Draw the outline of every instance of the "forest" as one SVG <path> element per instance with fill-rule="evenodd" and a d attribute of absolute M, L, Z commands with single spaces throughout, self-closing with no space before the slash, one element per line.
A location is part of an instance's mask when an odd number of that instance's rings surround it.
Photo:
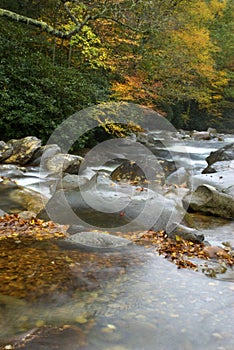
<path fill-rule="evenodd" d="M 176 128 L 204 130 L 208 127 L 215 127 L 222 132 L 233 130 L 233 112 L 234 108 L 233 85 L 233 29 L 234 0 L 117 0 L 80 1 L 52 0 L 0 0 L 0 125 L 1 139 L 6 140 L 32 135 L 36 136 L 46 141 L 55 128 L 65 119 L 77 111 L 96 104 L 111 101 L 128 101 L 147 106 L 160 113 L 172 123 Z"/>

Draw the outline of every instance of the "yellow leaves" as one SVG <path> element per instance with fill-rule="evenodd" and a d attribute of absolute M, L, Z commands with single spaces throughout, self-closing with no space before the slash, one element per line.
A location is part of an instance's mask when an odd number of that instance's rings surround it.
<path fill-rule="evenodd" d="M 216 16 L 221 16 L 226 6 L 226 0 L 221 1 L 217 0 L 204 1 L 198 0 L 194 1 L 192 5 L 191 3 L 190 11 L 191 15 L 195 21 L 199 24 L 204 24 L 208 22 L 213 20 Z"/>

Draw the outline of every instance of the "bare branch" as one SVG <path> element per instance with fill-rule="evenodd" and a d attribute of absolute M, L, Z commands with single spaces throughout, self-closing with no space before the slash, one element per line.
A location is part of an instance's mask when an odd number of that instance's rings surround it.
<path fill-rule="evenodd" d="M 86 16 L 84 20 L 75 27 L 72 31 L 66 32 L 61 31 L 56 29 L 49 25 L 48 24 L 48 23 L 27 17 L 8 10 L 2 9 L 0 9 L 0 16 L 5 17 L 12 20 L 29 25 L 32 25 L 40 29 L 49 34 L 62 39 L 69 39 L 74 35 L 81 31 L 83 27 L 89 20 L 94 19 L 96 19 L 89 15 Z"/>

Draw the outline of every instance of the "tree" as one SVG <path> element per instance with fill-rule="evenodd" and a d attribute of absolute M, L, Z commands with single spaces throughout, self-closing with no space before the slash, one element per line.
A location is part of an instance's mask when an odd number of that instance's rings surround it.
<path fill-rule="evenodd" d="M 43 50 L 48 44 L 45 54 L 51 56 L 54 64 L 66 65 L 71 68 L 76 68 L 84 72 L 95 70 L 102 72 L 108 76 L 112 85 L 112 99 L 132 101 L 150 106 L 157 110 L 163 109 L 169 117 L 174 115 L 184 126 L 192 110 L 199 109 L 209 114 L 218 113 L 230 76 L 220 63 L 221 57 L 219 53 L 220 48 L 226 51 L 227 47 L 221 46 L 219 40 L 215 37 L 219 30 L 213 25 L 225 18 L 224 14 L 231 0 L 222 1 L 216 0 L 121 0 L 67 1 L 63 0 L 21 1 L 3 1 L 3 5 L 0 11 L 0 16 L 6 20 L 21 23 L 41 39 L 44 44 L 39 49 Z M 232 30 L 229 25 L 228 34 Z"/>
<path fill-rule="evenodd" d="M 133 100 L 141 98 L 147 100 L 150 105 L 159 104 L 185 104 L 189 105 L 190 101 L 196 101 L 200 107 L 210 109 L 216 101 L 222 99 L 223 88 L 227 85 L 228 80 L 225 71 L 217 69 L 215 60 L 215 56 L 219 48 L 212 40 L 209 30 L 210 23 L 218 18 L 220 18 L 225 8 L 225 2 L 211 1 L 199 1 L 191 2 L 185 1 L 175 8 L 173 12 L 161 24 L 159 21 L 141 36 L 138 49 L 140 58 L 132 76 L 126 69 L 124 78 L 118 82 L 113 86 L 114 94 L 117 98 L 124 98 Z"/>

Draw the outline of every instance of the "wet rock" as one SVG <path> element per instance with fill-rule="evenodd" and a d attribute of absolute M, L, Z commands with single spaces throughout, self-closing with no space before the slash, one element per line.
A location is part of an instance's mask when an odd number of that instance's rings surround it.
<path fill-rule="evenodd" d="M 111 173 L 111 179 L 114 181 L 127 181 L 131 182 L 142 183 L 153 182 L 161 185 L 165 183 L 165 178 L 170 174 L 176 170 L 174 162 L 159 158 L 155 159 L 151 157 L 147 158 L 136 163 L 128 160 L 125 161 Z"/>
<path fill-rule="evenodd" d="M 234 143 L 231 143 L 221 148 L 214 152 L 211 152 L 209 156 L 206 159 L 208 165 L 203 171 L 203 173 L 208 173 L 217 171 L 216 170 L 216 168 L 215 163 L 219 162 L 228 161 L 234 160 Z"/>
<path fill-rule="evenodd" d="M 197 188 L 202 185 L 209 185 L 213 186 L 216 190 L 230 195 L 234 197 L 233 190 L 233 185 L 234 187 L 233 180 L 233 170 L 229 170 L 229 171 L 213 173 L 211 174 L 198 174 L 193 176 L 189 181 L 189 186 L 195 190 Z"/>
<path fill-rule="evenodd" d="M 214 163 L 206 168 L 202 171 L 202 174 L 206 174 L 219 172 L 232 171 L 233 173 L 234 169 L 234 160 L 230 160 L 232 161 L 219 161 Z"/>
<path fill-rule="evenodd" d="M 26 168 L 24 167 L 20 167 L 16 165 L 10 164 L 0 164 L 0 175 L 1 177 L 12 178 L 23 177 L 25 174 Z"/>
<path fill-rule="evenodd" d="M 43 169 L 43 164 L 45 163 L 54 156 L 59 153 L 61 153 L 61 149 L 58 145 L 54 144 L 50 144 L 41 147 L 36 151 L 32 159 L 33 164 L 35 165 L 39 165 L 40 164 L 42 167 Z M 42 157 L 43 155 L 43 163 L 41 164 Z"/>
<path fill-rule="evenodd" d="M 110 180 L 107 174 L 103 173 L 97 173 L 87 185 L 82 186 L 81 190 L 59 190 L 55 192 L 46 205 L 45 209 L 38 214 L 39 218 L 46 220 L 49 218 L 53 221 L 66 224 L 81 225 L 88 227 L 88 225 L 103 229 L 124 230 L 153 228 L 155 230 L 164 229 L 173 222 L 178 222 L 186 211 L 173 200 L 166 198 L 162 195 L 146 188 L 132 186 L 128 184 L 118 184 Z M 124 226 L 130 224 L 132 226 Z"/>
<path fill-rule="evenodd" d="M 30 189 L 26 188 L 22 186 L 18 186 L 18 188 L 11 192 L 10 195 L 10 199 L 23 207 L 28 211 L 30 211 L 34 213 L 38 213 L 44 206 L 44 205 L 47 200 L 47 198 L 46 198 L 39 193 Z"/>
<path fill-rule="evenodd" d="M 31 160 L 35 152 L 41 145 L 41 140 L 35 137 L 31 136 L 16 140 L 13 139 L 7 142 L 7 145 L 13 149 L 11 156 L 4 160 L 4 163 L 8 163 L 24 165 L 29 163 Z"/>
<path fill-rule="evenodd" d="M 170 238 L 176 238 L 174 237 L 179 236 L 182 238 L 186 240 L 191 241 L 195 243 L 200 243 L 204 241 L 204 235 L 197 230 L 195 229 L 190 228 L 180 224 L 178 224 L 175 229 L 171 232 L 167 233 Z"/>
<path fill-rule="evenodd" d="M 11 156 L 13 152 L 13 148 L 12 145 L 8 144 L 3 141 L 0 141 L 0 161 L 2 161 Z"/>
<path fill-rule="evenodd" d="M 64 173 L 77 174 L 79 170 L 80 165 L 83 159 L 82 157 L 69 154 L 58 153 L 53 156 L 53 157 L 48 159 L 43 165 L 46 169 L 47 170 L 53 173 L 61 174 Z"/>
<path fill-rule="evenodd" d="M 205 262 L 201 263 L 201 262 L 197 264 L 198 266 L 198 271 L 200 271 L 209 277 L 214 278 L 225 280 L 226 279 L 225 276 L 227 273 L 229 276 L 229 272 L 232 271 L 225 263 L 219 263 L 218 261 L 212 260 L 208 261 L 206 260 Z M 221 279 L 220 276 L 223 275 L 223 276 Z"/>
<path fill-rule="evenodd" d="M 221 257 L 227 256 L 227 252 L 222 248 L 217 246 L 205 246 L 203 250 L 206 256 L 210 258 L 216 258 L 214 259 Z"/>
<path fill-rule="evenodd" d="M 5 180 L 0 183 L 0 194 L 2 202 L 1 209 L 9 213 L 18 213 L 25 210 L 30 211 L 34 213 L 38 213 L 44 206 L 48 199 L 39 193 L 30 189 L 18 185 L 13 181 L 9 180 Z"/>
<path fill-rule="evenodd" d="M 59 189 L 70 190 L 78 190 L 80 187 L 81 186 L 85 185 L 88 181 L 88 179 L 84 177 L 78 175 L 72 174 L 65 174 L 65 176 L 57 181 L 56 185 L 54 189 L 59 190 Z"/>
<path fill-rule="evenodd" d="M 234 218 L 234 198 L 229 195 L 220 192 L 216 190 L 213 186 L 207 185 L 202 185 L 197 188 L 195 192 L 193 192 L 192 197 L 188 198 L 186 195 L 183 201 L 187 206 L 189 203 L 189 208 L 195 211 L 203 212 L 208 214 L 216 215 L 225 218 Z"/>
<path fill-rule="evenodd" d="M 111 179 L 114 181 L 131 181 L 142 182 L 146 180 L 146 176 L 143 170 L 134 162 L 126 160 L 111 173 Z"/>
<path fill-rule="evenodd" d="M 78 249 L 82 248 L 86 250 L 101 250 L 103 251 L 122 248 L 132 244 L 130 240 L 120 237 L 115 236 L 110 234 L 98 232 L 79 232 L 74 234 L 65 240 L 61 240 L 56 242 L 58 245 L 64 249 L 74 249 L 78 248 Z"/>
<path fill-rule="evenodd" d="M 194 140 L 210 140 L 211 138 L 211 136 L 209 132 L 207 131 L 193 131 L 192 136 Z"/>

